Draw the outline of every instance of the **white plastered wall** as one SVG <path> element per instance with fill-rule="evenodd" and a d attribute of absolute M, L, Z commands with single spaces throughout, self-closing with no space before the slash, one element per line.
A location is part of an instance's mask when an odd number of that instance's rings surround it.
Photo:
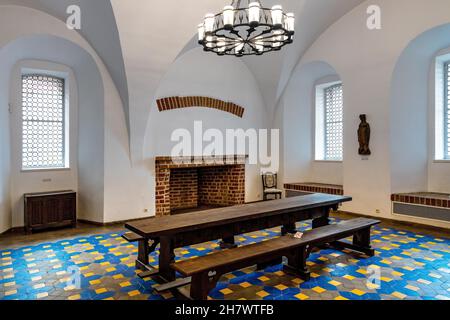
<path fill-rule="evenodd" d="M 357 213 L 448 227 L 448 223 L 415 218 L 392 216 L 390 197 L 392 189 L 391 173 L 399 174 L 403 168 L 399 168 L 405 160 L 392 163 L 392 125 L 390 121 L 392 113 L 391 104 L 391 89 L 394 70 L 402 52 L 412 40 L 422 33 L 433 28 L 450 22 L 450 2 L 443 0 L 428 1 L 414 0 L 381 0 L 365 2 L 346 15 L 321 35 L 301 60 L 298 68 L 317 61 L 326 62 L 334 68 L 344 84 L 345 93 L 343 182 L 346 194 L 353 196 L 353 201 L 344 205 L 343 210 Z M 356 132 L 358 127 L 360 114 L 367 114 L 368 120 L 372 128 L 371 146 L 372 154 L 367 160 L 358 155 L 358 144 Z M 369 5 L 380 5 L 382 12 L 382 30 L 371 31 L 366 26 L 366 10 Z M 436 164 L 442 175 L 448 173 L 448 164 Z M 284 135 L 285 151 L 295 138 Z M 294 94 L 299 89 L 294 86 L 287 90 L 284 97 Z M 295 173 L 299 179 L 307 175 L 306 171 L 301 169 Z M 420 175 L 426 174 L 422 158 L 421 170 L 416 173 Z M 426 185 L 424 178 L 420 178 L 416 185 Z M 450 192 L 441 182 L 439 190 Z M 402 152 L 402 144 L 398 143 L 396 152 Z M 285 159 L 285 163 L 293 161 L 290 157 Z M 296 95 L 297 101 L 302 100 L 302 96 Z M 284 109 L 286 109 L 286 99 L 284 99 Z M 284 179 L 290 179 L 286 174 Z M 290 117 L 285 114 L 284 118 Z M 295 74 L 291 81 L 295 79 Z"/>

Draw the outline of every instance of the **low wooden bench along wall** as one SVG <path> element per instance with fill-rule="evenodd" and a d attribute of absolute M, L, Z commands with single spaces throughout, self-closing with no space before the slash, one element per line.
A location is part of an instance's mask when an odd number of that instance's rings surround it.
<path fill-rule="evenodd" d="M 295 273 L 305 280 L 309 280 L 310 276 L 306 264 L 307 259 L 311 252 L 312 248 L 328 243 L 337 248 L 348 248 L 370 256 L 374 256 L 374 251 L 371 247 L 370 240 L 370 231 L 372 226 L 380 223 L 380 221 L 363 218 L 360 218 L 318 228 L 306 232 L 300 240 L 292 235 L 284 236 L 259 243 L 222 251 L 205 256 L 173 263 L 171 267 L 186 277 L 192 277 L 190 292 L 190 298 L 196 300 L 206 300 L 209 292 L 214 288 L 222 275 L 237 270 L 257 264 L 263 264 L 284 256 L 288 258 L 288 265 L 284 266 L 287 272 Z M 353 235 L 353 244 L 338 241 Z"/>
<path fill-rule="evenodd" d="M 304 193 L 308 194 L 313 193 L 320 193 L 336 195 L 343 195 L 344 193 L 343 186 L 341 185 L 324 184 L 320 183 L 313 183 L 308 182 L 304 183 L 288 183 L 283 186 L 288 192 L 297 193 Z"/>
<path fill-rule="evenodd" d="M 397 215 L 410 216 L 420 218 L 430 219 L 450 222 L 450 194 L 427 192 L 417 192 L 413 193 L 392 194 L 391 198 L 392 202 L 392 213 Z"/>

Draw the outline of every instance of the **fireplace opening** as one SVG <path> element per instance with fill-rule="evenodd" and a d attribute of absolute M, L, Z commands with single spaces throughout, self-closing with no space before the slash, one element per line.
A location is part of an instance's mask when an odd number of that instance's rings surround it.
<path fill-rule="evenodd" d="M 156 159 L 156 207 L 157 215 L 171 215 L 237 205 L 245 203 L 245 159 L 238 158 L 232 163 L 211 164 L 203 159 L 194 161 L 189 163 L 173 161 L 173 159 L 165 157 L 161 157 Z"/>
<path fill-rule="evenodd" d="M 242 203 L 242 191 L 239 185 L 244 183 L 241 166 L 215 166 L 213 167 L 188 168 L 172 169 L 170 175 L 170 209 L 171 215 L 180 214 L 191 212 L 231 206 Z"/>

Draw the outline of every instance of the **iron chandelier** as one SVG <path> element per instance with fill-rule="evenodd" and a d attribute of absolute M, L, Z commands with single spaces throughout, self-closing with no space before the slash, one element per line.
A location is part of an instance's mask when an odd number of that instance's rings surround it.
<path fill-rule="evenodd" d="M 239 57 L 250 55 L 261 55 L 270 51 L 279 50 L 284 46 L 293 42 L 294 31 L 295 27 L 295 17 L 293 13 L 284 13 L 281 5 L 274 6 L 270 9 L 263 7 L 260 0 L 246 0 L 248 7 L 244 7 L 241 0 L 233 0 L 231 5 L 225 6 L 222 12 L 214 15 L 210 13 L 205 16 L 204 22 L 198 25 L 198 34 L 199 42 L 203 47 L 205 51 L 214 52 L 219 55 L 233 55 Z"/>

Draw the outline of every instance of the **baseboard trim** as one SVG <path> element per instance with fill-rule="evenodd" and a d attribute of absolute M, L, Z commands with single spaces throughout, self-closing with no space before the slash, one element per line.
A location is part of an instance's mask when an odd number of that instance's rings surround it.
<path fill-rule="evenodd" d="M 340 210 L 336 213 L 340 214 L 339 213 L 345 214 L 350 216 L 361 217 L 366 217 L 371 218 L 392 224 L 395 226 L 400 226 L 413 227 L 425 230 L 426 231 L 431 231 L 438 232 L 450 235 L 450 229 L 418 223 L 416 222 L 410 222 L 391 219 L 383 217 L 379 217 L 371 215 L 367 215 L 350 212 Z"/>
<path fill-rule="evenodd" d="M 145 220 L 153 217 L 146 217 L 144 218 L 140 218 L 125 220 L 111 222 L 103 223 L 105 222 L 100 222 L 92 221 L 84 219 L 79 219 L 76 221 L 83 223 L 101 227 L 114 226 L 124 224 L 129 222 Z"/>
<path fill-rule="evenodd" d="M 25 233 L 25 227 L 13 227 L 15 228 L 11 228 L 1 233 L 0 232 L 0 236 L 2 235 L 18 233 Z"/>

